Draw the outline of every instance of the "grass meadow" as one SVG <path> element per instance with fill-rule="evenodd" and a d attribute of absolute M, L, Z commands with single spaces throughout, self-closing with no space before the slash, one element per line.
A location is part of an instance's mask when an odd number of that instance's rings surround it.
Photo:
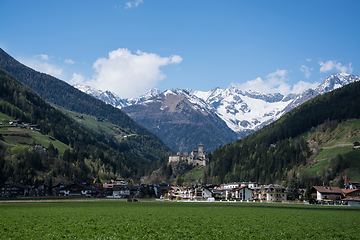
<path fill-rule="evenodd" d="M 96 200 L 92 201 L 67 201 L 32 203 L 0 203 L 0 239 L 7 239 L 159 239 L 360 239 L 360 209 L 347 207 L 314 206 L 287 204 L 233 203 L 200 203 L 168 202 L 129 202 L 113 200 Z"/>

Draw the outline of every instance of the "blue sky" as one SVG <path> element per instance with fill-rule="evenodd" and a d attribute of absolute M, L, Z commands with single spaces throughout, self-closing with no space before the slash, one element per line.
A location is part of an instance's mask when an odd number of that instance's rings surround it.
<path fill-rule="evenodd" d="M 288 93 L 292 91 L 299 92 L 309 87 L 313 87 L 333 73 L 343 72 L 359 75 L 360 69 L 360 1 L 305 1 L 284 1 L 197 0 L 121 0 L 93 1 L 89 0 L 65 1 L 29 1 L 1 0 L 0 5 L 0 47 L 21 62 L 39 71 L 48 73 L 72 84 L 78 83 L 117 93 L 121 97 L 135 97 L 154 87 L 163 90 L 176 88 L 208 91 L 216 87 L 226 88 L 232 85 L 244 90 Z"/>

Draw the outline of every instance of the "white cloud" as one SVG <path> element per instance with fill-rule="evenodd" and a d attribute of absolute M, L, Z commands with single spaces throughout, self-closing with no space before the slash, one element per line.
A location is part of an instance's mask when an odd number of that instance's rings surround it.
<path fill-rule="evenodd" d="M 158 82 L 166 78 L 166 75 L 159 68 L 171 64 L 178 64 L 183 60 L 179 55 L 174 55 L 170 57 L 161 57 L 153 53 L 146 53 L 139 50 L 133 55 L 128 49 L 120 48 L 109 53 L 109 58 L 98 58 L 93 65 L 96 73 L 95 78 L 85 83 L 97 89 L 113 91 L 122 98 L 133 97 L 140 95 L 149 89 L 156 86 Z M 74 81 L 79 78 L 73 76 Z"/>
<path fill-rule="evenodd" d="M 311 70 L 314 70 L 312 69 L 310 70 L 307 66 L 303 65 L 300 67 L 301 72 L 303 72 L 304 73 L 306 78 L 309 78 L 311 75 Z"/>
<path fill-rule="evenodd" d="M 137 0 L 130 2 L 126 2 L 125 5 L 124 9 L 125 8 L 129 8 L 136 7 L 140 4 L 143 3 L 143 0 Z"/>
<path fill-rule="evenodd" d="M 66 59 L 65 62 L 66 63 L 70 64 L 74 64 L 75 62 L 74 61 L 70 59 Z"/>
<path fill-rule="evenodd" d="M 288 79 L 288 75 L 287 77 L 288 71 L 286 70 L 279 70 L 279 69 L 275 72 L 271 73 L 267 75 L 265 81 L 259 77 L 253 80 L 248 81 L 242 84 L 232 84 L 236 87 L 244 91 L 250 90 L 258 92 L 267 93 L 280 93 L 284 95 L 291 93 L 300 93 L 308 89 L 317 87 L 320 84 L 316 82 L 314 83 L 310 83 L 301 81 L 297 83 L 292 86 L 286 82 Z"/>
<path fill-rule="evenodd" d="M 36 70 L 40 72 L 46 73 L 53 76 L 58 78 L 62 78 L 63 76 L 63 70 L 59 67 L 55 65 L 48 62 L 46 62 L 50 59 L 47 55 L 41 54 L 40 55 L 36 55 L 34 58 L 30 58 L 20 59 L 21 62 L 27 66 Z"/>
<path fill-rule="evenodd" d="M 306 61 L 310 62 L 312 59 L 311 58 L 307 58 Z"/>
<path fill-rule="evenodd" d="M 83 85 L 85 81 L 85 77 L 80 74 L 74 73 L 72 79 L 69 81 L 71 85 L 76 85 L 78 84 Z"/>
<path fill-rule="evenodd" d="M 44 54 L 38 54 L 40 55 L 36 55 L 35 58 L 39 58 L 44 61 L 48 61 L 49 60 L 49 56 Z"/>
<path fill-rule="evenodd" d="M 319 86 L 320 82 L 308 83 L 310 82 L 307 82 L 301 81 L 293 85 L 293 89 L 292 92 L 297 93 L 301 93 L 309 89 L 310 88 L 314 89 Z"/>
<path fill-rule="evenodd" d="M 249 90 L 266 93 L 274 93 L 279 92 L 285 94 L 289 92 L 290 92 L 290 86 L 287 84 L 285 82 L 287 78 L 287 70 L 279 70 L 279 69 L 275 72 L 271 73 L 266 76 L 266 80 L 263 80 L 259 77 L 253 80 L 248 81 L 245 83 L 239 84 L 235 84 L 236 87 L 240 89 L 245 91 Z"/>
<path fill-rule="evenodd" d="M 349 63 L 347 67 L 346 65 L 342 66 L 342 64 L 336 61 L 328 60 L 330 61 L 325 62 L 325 63 L 321 61 L 319 62 L 320 68 L 320 73 L 324 72 L 335 71 L 344 73 L 348 73 L 351 74 L 353 70 L 354 69 L 350 66 L 353 64 Z"/>

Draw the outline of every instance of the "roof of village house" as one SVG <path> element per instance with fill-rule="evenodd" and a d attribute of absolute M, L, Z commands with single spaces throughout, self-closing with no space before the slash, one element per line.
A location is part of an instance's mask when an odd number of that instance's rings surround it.
<path fill-rule="evenodd" d="M 349 194 L 353 192 L 359 191 L 360 193 L 360 189 L 341 189 L 345 194 Z"/>
<path fill-rule="evenodd" d="M 251 189 L 247 186 L 240 186 L 239 187 L 232 189 L 236 191 L 237 190 L 239 190 L 245 188 Z"/>
<path fill-rule="evenodd" d="M 350 184 L 359 184 L 359 182 L 349 181 Z"/>
<path fill-rule="evenodd" d="M 360 197 L 349 197 L 342 199 L 342 201 L 353 201 L 360 202 Z"/>
<path fill-rule="evenodd" d="M 343 194 L 343 192 L 339 187 L 335 187 L 319 186 L 313 186 L 313 188 L 317 191 L 321 193 L 336 194 Z"/>

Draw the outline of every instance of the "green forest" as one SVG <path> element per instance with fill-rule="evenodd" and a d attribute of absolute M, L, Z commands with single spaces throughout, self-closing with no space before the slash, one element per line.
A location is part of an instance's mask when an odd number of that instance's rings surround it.
<path fill-rule="evenodd" d="M 41 97 L 33 92 L 4 70 L 0 69 L 0 112 L 14 120 L 19 120 L 25 123 L 37 124 L 40 129 L 41 134 L 58 141 L 69 147 L 63 150 L 63 154 L 49 141 L 47 154 L 27 150 L 40 143 L 36 140 L 15 145 L 7 143 L 2 133 L 0 137 L 1 141 L 0 150 L 0 169 L 1 183 L 8 181 L 26 184 L 30 184 L 40 181 L 48 181 L 53 178 L 55 182 L 87 181 L 97 178 L 109 179 L 115 177 L 136 179 L 145 174 L 152 160 L 156 160 L 156 156 L 166 156 L 173 152 L 164 148 L 156 148 L 158 143 L 154 142 L 150 137 L 143 135 L 138 136 L 127 141 L 120 142 L 110 135 L 94 131 L 77 123 L 71 118 L 44 101 Z M 1 133 L 9 127 L 4 124 L 1 128 Z M 21 133 L 26 137 L 29 133 Z M 154 146 L 148 146 L 149 142 Z"/>

